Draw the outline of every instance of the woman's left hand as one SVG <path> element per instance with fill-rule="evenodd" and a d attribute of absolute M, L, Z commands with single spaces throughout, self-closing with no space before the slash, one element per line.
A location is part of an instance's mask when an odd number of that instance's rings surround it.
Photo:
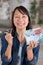
<path fill-rule="evenodd" d="M 39 43 L 35 41 L 32 41 L 30 42 L 28 47 L 32 49 L 38 46 L 39 44 Z"/>
<path fill-rule="evenodd" d="M 39 44 L 39 43 L 35 41 L 31 41 L 30 43 L 32 48 L 34 48 L 38 46 Z"/>
<path fill-rule="evenodd" d="M 34 55 L 32 49 L 37 47 L 37 46 L 40 44 L 35 41 L 31 41 L 29 44 L 29 46 L 27 46 L 27 56 L 28 60 L 32 61 L 31 60 L 33 59 Z"/>

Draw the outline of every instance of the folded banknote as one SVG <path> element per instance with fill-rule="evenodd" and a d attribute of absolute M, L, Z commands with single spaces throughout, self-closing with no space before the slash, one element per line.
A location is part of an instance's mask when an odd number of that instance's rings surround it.
<path fill-rule="evenodd" d="M 24 34 L 24 35 L 26 39 L 27 45 L 31 42 L 29 41 L 35 41 L 41 43 L 43 43 L 43 29 L 40 27 L 32 29 L 30 29 L 25 31 Z"/>

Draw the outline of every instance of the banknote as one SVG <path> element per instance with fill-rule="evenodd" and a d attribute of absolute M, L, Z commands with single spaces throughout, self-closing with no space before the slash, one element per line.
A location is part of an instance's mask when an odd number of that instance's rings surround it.
<path fill-rule="evenodd" d="M 31 29 L 25 31 L 24 34 L 27 44 L 27 46 L 30 42 L 31 41 L 36 41 L 38 43 L 43 43 L 43 29 L 40 27 Z"/>

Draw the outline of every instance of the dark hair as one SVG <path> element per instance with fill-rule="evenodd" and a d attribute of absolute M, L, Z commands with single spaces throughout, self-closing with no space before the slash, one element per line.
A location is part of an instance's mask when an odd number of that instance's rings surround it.
<path fill-rule="evenodd" d="M 12 35 L 14 35 L 14 33 L 16 30 L 16 28 L 13 22 L 15 22 L 13 20 L 15 11 L 18 10 L 20 13 L 25 14 L 28 16 L 29 23 L 28 24 L 26 28 L 26 30 L 31 29 L 32 28 L 30 18 L 28 10 L 23 6 L 19 6 L 15 8 L 12 14 Z"/>

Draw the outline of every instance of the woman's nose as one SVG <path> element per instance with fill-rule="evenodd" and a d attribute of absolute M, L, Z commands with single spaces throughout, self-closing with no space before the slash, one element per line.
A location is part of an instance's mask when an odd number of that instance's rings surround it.
<path fill-rule="evenodd" d="M 22 21 L 23 20 L 22 17 L 19 17 L 19 21 Z"/>

